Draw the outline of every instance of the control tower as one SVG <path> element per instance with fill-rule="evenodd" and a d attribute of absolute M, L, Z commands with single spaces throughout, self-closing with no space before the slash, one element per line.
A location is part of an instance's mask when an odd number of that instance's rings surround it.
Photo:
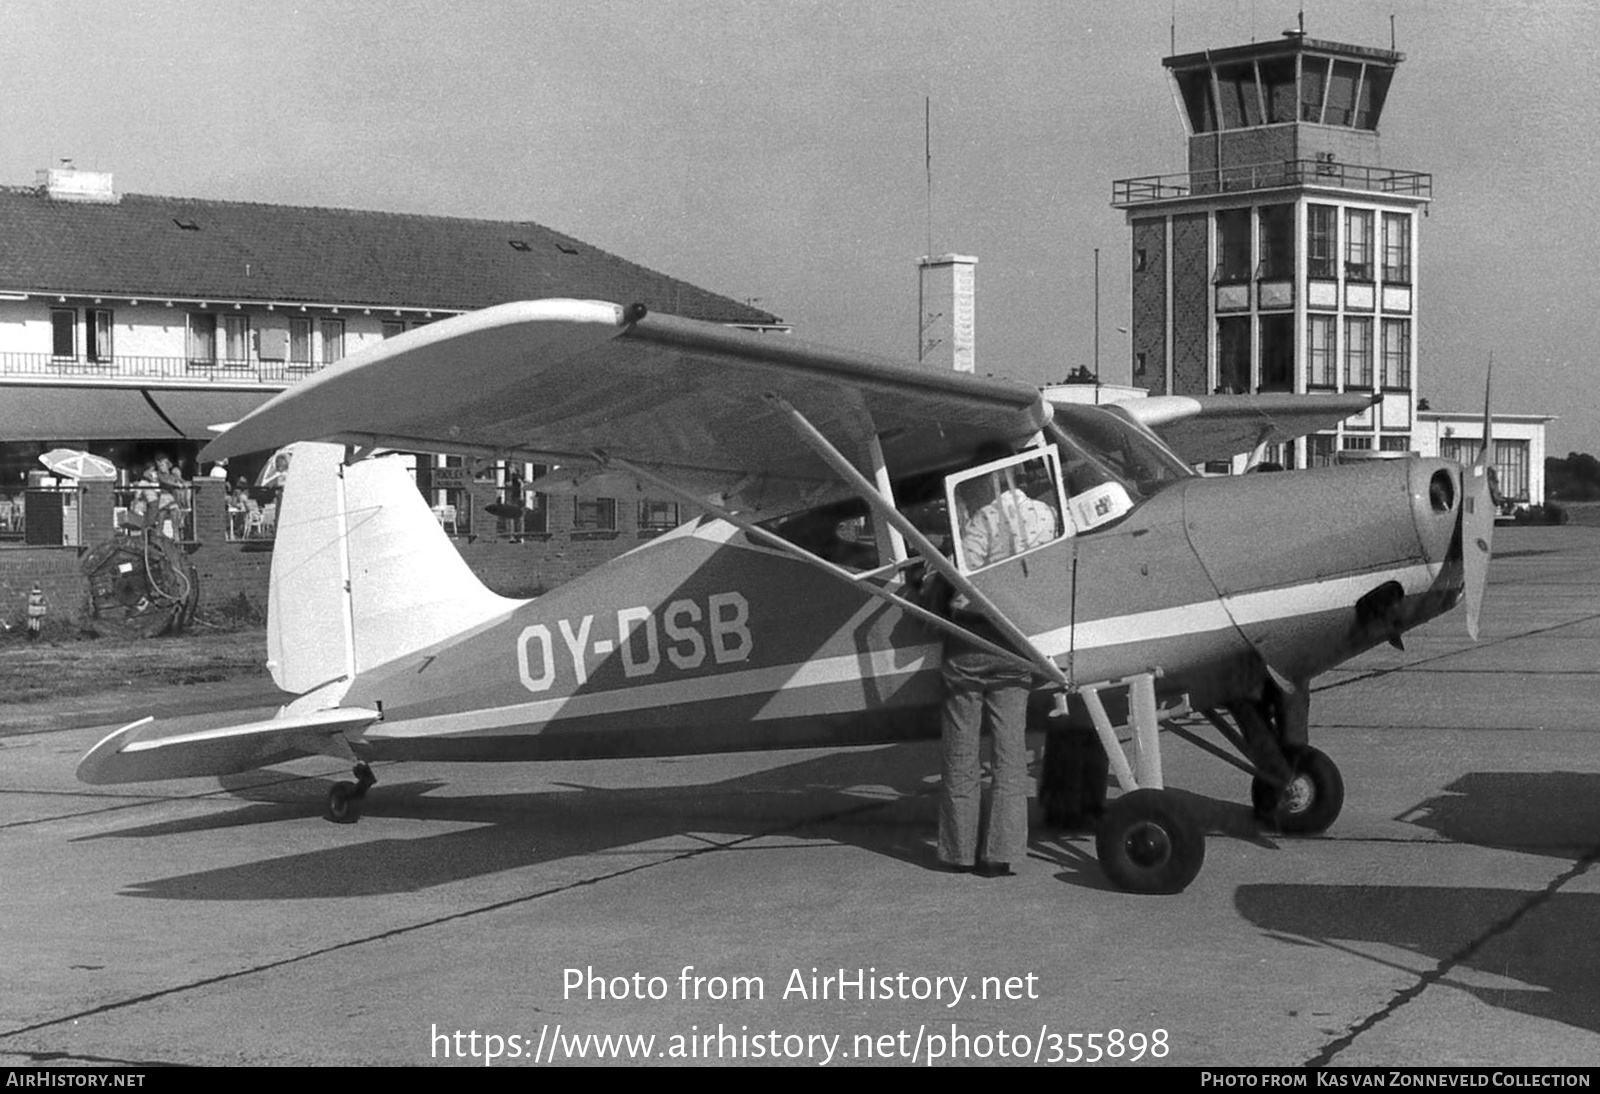
<path fill-rule="evenodd" d="M 1409 451 L 1416 420 L 1417 217 L 1431 199 L 1432 175 L 1381 166 L 1379 126 L 1401 53 L 1319 40 L 1291 30 L 1277 40 L 1164 58 L 1188 134 L 1187 172 L 1114 181 L 1113 205 L 1124 211 L 1132 233 L 1131 382 L 1157 395 L 1232 392 L 1375 392 L 1382 402 L 1332 433 L 1306 438 L 1274 455 L 1288 467 L 1331 463 L 1340 449 Z"/>

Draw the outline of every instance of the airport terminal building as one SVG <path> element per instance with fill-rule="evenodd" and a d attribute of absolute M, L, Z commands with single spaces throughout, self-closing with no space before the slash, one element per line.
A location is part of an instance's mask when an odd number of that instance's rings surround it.
<path fill-rule="evenodd" d="M 197 465 L 197 454 L 219 424 L 235 421 L 275 393 L 354 352 L 417 326 L 506 301 L 557 296 L 643 303 L 655 311 L 764 331 L 788 331 L 775 315 L 634 264 L 538 224 L 122 194 L 110 174 L 65 168 L 41 172 L 36 187 L 0 187 L 0 615 L 10 614 L 36 579 L 59 590 L 52 602 L 69 609 L 79 598 L 78 554 L 114 533 L 141 471 L 165 454 L 189 483 L 176 536 L 186 544 L 212 600 L 263 594 L 271 553 L 271 452 L 223 468 Z M 496 591 L 524 595 L 556 584 L 680 522 L 676 503 L 600 486 L 552 498 L 526 488 L 544 469 L 419 453 L 416 480 L 468 561 Z M 115 481 L 78 481 L 50 474 L 38 457 L 61 447 L 107 458 L 117 470 Z M 517 521 L 495 520 L 483 506 L 513 499 L 528 509 Z M 249 514 L 228 504 L 242 477 L 252 498 Z"/>

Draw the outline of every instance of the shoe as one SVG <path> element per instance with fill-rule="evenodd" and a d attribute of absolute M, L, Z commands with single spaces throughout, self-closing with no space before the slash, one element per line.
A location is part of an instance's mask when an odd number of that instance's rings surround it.
<path fill-rule="evenodd" d="M 961 874 L 972 873 L 976 871 L 976 867 L 971 864 L 950 863 L 943 860 L 938 860 L 936 864 L 935 869 L 941 872 L 950 873 L 957 873 Z"/>
<path fill-rule="evenodd" d="M 975 867 L 974 871 L 979 877 L 992 878 L 1015 876 L 1015 872 L 1007 862 L 981 862 Z"/>

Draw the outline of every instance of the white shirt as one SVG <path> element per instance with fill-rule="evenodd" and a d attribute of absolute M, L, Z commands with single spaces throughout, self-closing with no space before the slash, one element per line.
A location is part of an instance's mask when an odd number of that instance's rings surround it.
<path fill-rule="evenodd" d="M 970 517 L 963 530 L 962 546 L 966 568 L 974 570 L 1020 553 L 1053 540 L 1058 535 L 1058 524 L 1054 507 L 1029 497 L 1021 489 L 1009 488 Z"/>

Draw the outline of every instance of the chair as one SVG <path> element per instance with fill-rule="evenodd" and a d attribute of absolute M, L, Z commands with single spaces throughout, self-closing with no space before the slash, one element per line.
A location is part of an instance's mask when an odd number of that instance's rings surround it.
<path fill-rule="evenodd" d="M 452 504 L 447 504 L 436 507 L 436 513 L 442 528 L 446 530 L 451 534 L 459 534 L 457 522 L 457 507 Z"/>
<path fill-rule="evenodd" d="M 244 521 L 242 534 L 243 538 L 258 538 L 264 536 L 265 518 L 263 510 L 258 507 L 253 506 L 244 513 Z"/>

